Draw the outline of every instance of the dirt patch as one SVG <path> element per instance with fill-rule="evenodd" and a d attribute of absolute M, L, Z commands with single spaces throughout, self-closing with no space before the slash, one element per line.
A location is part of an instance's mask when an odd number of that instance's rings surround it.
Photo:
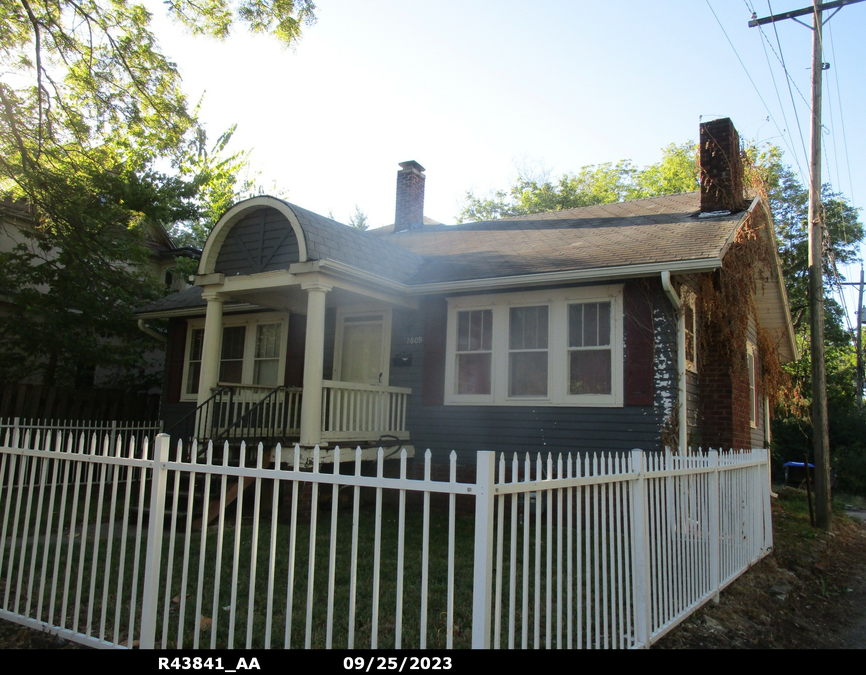
<path fill-rule="evenodd" d="M 4 620 L 0 620 L 0 649 L 30 649 L 47 650 L 70 649 L 89 649 L 81 645 L 64 640 L 50 634 L 29 628 Z"/>
<path fill-rule="evenodd" d="M 719 605 L 709 604 L 660 641 L 655 647 L 661 649 L 836 648 L 866 648 L 866 524 L 841 513 L 835 516 L 832 534 L 824 533 L 810 528 L 803 494 L 786 488 L 773 503 L 774 519 L 774 552 L 742 576 L 722 593 Z"/>

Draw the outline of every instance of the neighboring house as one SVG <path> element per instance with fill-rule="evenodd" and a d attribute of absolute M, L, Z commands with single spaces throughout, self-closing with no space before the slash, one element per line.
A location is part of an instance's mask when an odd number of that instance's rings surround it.
<path fill-rule="evenodd" d="M 299 441 L 303 447 L 402 445 L 431 450 L 440 462 L 454 448 L 466 462 L 476 450 L 522 451 L 651 450 L 693 442 L 715 447 L 765 446 L 769 432 L 763 380 L 768 361 L 796 359 L 796 349 L 768 206 L 758 197 L 744 199 L 739 139 L 729 119 L 701 124 L 702 191 L 698 192 L 453 226 L 426 223 L 423 215 L 424 169 L 414 161 L 400 164 L 394 228 L 362 232 L 273 197 L 256 197 L 236 204 L 218 221 L 203 250 L 195 286 L 141 309 L 139 318 L 170 320 L 162 412 L 167 430 L 184 418 L 199 422 L 198 437 L 226 438 L 238 436 Z M 764 255 L 741 256 L 752 241 Z M 738 281 L 745 291 L 731 296 L 731 281 Z"/>
<path fill-rule="evenodd" d="M 146 224 L 144 243 L 150 252 L 150 269 L 155 278 L 164 282 L 169 290 L 176 291 L 189 287 L 184 278 L 174 270 L 179 257 L 198 259 L 201 252 L 191 247 L 177 247 L 163 226 L 157 223 L 150 222 Z M 0 202 L 0 252 L 7 253 L 13 251 L 18 245 L 24 245 L 32 252 L 48 260 L 54 260 L 57 255 L 57 250 L 41 251 L 29 233 L 35 225 L 31 208 L 25 200 L 14 201 L 5 200 Z M 97 368 L 94 373 L 92 385 L 97 388 L 110 385 L 114 378 L 114 373 L 107 369 Z M 146 356 L 152 372 L 161 372 L 164 368 L 164 354 L 159 347 Z M 15 298 L 0 297 L 0 318 L 9 313 L 14 305 Z M 34 375 L 21 382 L 25 384 L 42 385 L 41 375 Z M 164 343 L 165 338 L 147 327 L 143 322 L 139 322 L 144 331 Z M 44 292 L 48 287 L 40 289 Z"/>

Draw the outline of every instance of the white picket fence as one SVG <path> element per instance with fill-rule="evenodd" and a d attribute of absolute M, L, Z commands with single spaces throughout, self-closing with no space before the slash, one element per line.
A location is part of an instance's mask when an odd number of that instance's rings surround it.
<path fill-rule="evenodd" d="M 0 617 L 96 647 L 187 648 L 355 647 L 416 648 L 632 648 L 649 646 L 768 552 L 772 548 L 767 450 L 671 456 L 634 451 L 621 455 L 496 457 L 494 452 L 478 452 L 475 482 L 457 482 L 457 455 L 451 454 L 449 481 L 432 481 L 429 451 L 425 457 L 422 479 L 410 479 L 405 452 L 387 477 L 382 451 L 372 470 L 362 468 L 360 451 L 347 453 L 352 461 L 300 470 L 299 449 L 259 448 L 252 466 L 215 460 L 211 445 L 204 459 L 183 460 L 183 449 L 163 434 L 139 447 L 73 440 L 65 432 L 9 432 L 0 449 Z M 202 504 L 212 504 L 212 525 L 200 527 L 200 516 Z"/>

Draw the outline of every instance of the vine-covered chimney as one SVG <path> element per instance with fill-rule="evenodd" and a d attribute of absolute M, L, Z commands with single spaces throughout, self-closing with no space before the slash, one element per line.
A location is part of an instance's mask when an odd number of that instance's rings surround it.
<path fill-rule="evenodd" d="M 700 124 L 700 162 L 701 212 L 706 213 L 723 211 L 738 212 L 744 208 L 743 169 L 738 132 L 729 118 L 722 118 L 709 122 Z"/>
<path fill-rule="evenodd" d="M 401 170 L 397 174 L 395 223 L 394 232 L 406 231 L 411 229 L 420 228 L 423 224 L 425 182 L 424 167 L 414 160 L 400 163 Z"/>

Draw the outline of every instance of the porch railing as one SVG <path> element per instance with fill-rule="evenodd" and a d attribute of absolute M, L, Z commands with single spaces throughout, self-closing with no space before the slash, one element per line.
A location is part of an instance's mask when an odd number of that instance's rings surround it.
<path fill-rule="evenodd" d="M 384 436 L 392 436 L 403 441 L 410 437 L 406 427 L 406 408 L 411 389 L 400 387 L 373 385 L 325 380 L 323 384 L 322 427 L 321 441 L 329 442 L 349 440 L 355 442 L 367 436 L 370 440 L 377 440 Z"/>
<path fill-rule="evenodd" d="M 220 384 L 209 399 L 170 428 L 168 432 L 187 441 L 193 440 L 219 440 L 241 438 L 290 438 L 300 435 L 301 388 L 251 385 L 228 385 Z"/>
<path fill-rule="evenodd" d="M 294 437 L 300 435 L 301 388 L 281 386 L 274 388 L 251 385 L 229 387 L 228 395 L 217 407 L 218 416 L 215 420 L 213 437 L 218 440 L 240 438 L 283 438 Z"/>

